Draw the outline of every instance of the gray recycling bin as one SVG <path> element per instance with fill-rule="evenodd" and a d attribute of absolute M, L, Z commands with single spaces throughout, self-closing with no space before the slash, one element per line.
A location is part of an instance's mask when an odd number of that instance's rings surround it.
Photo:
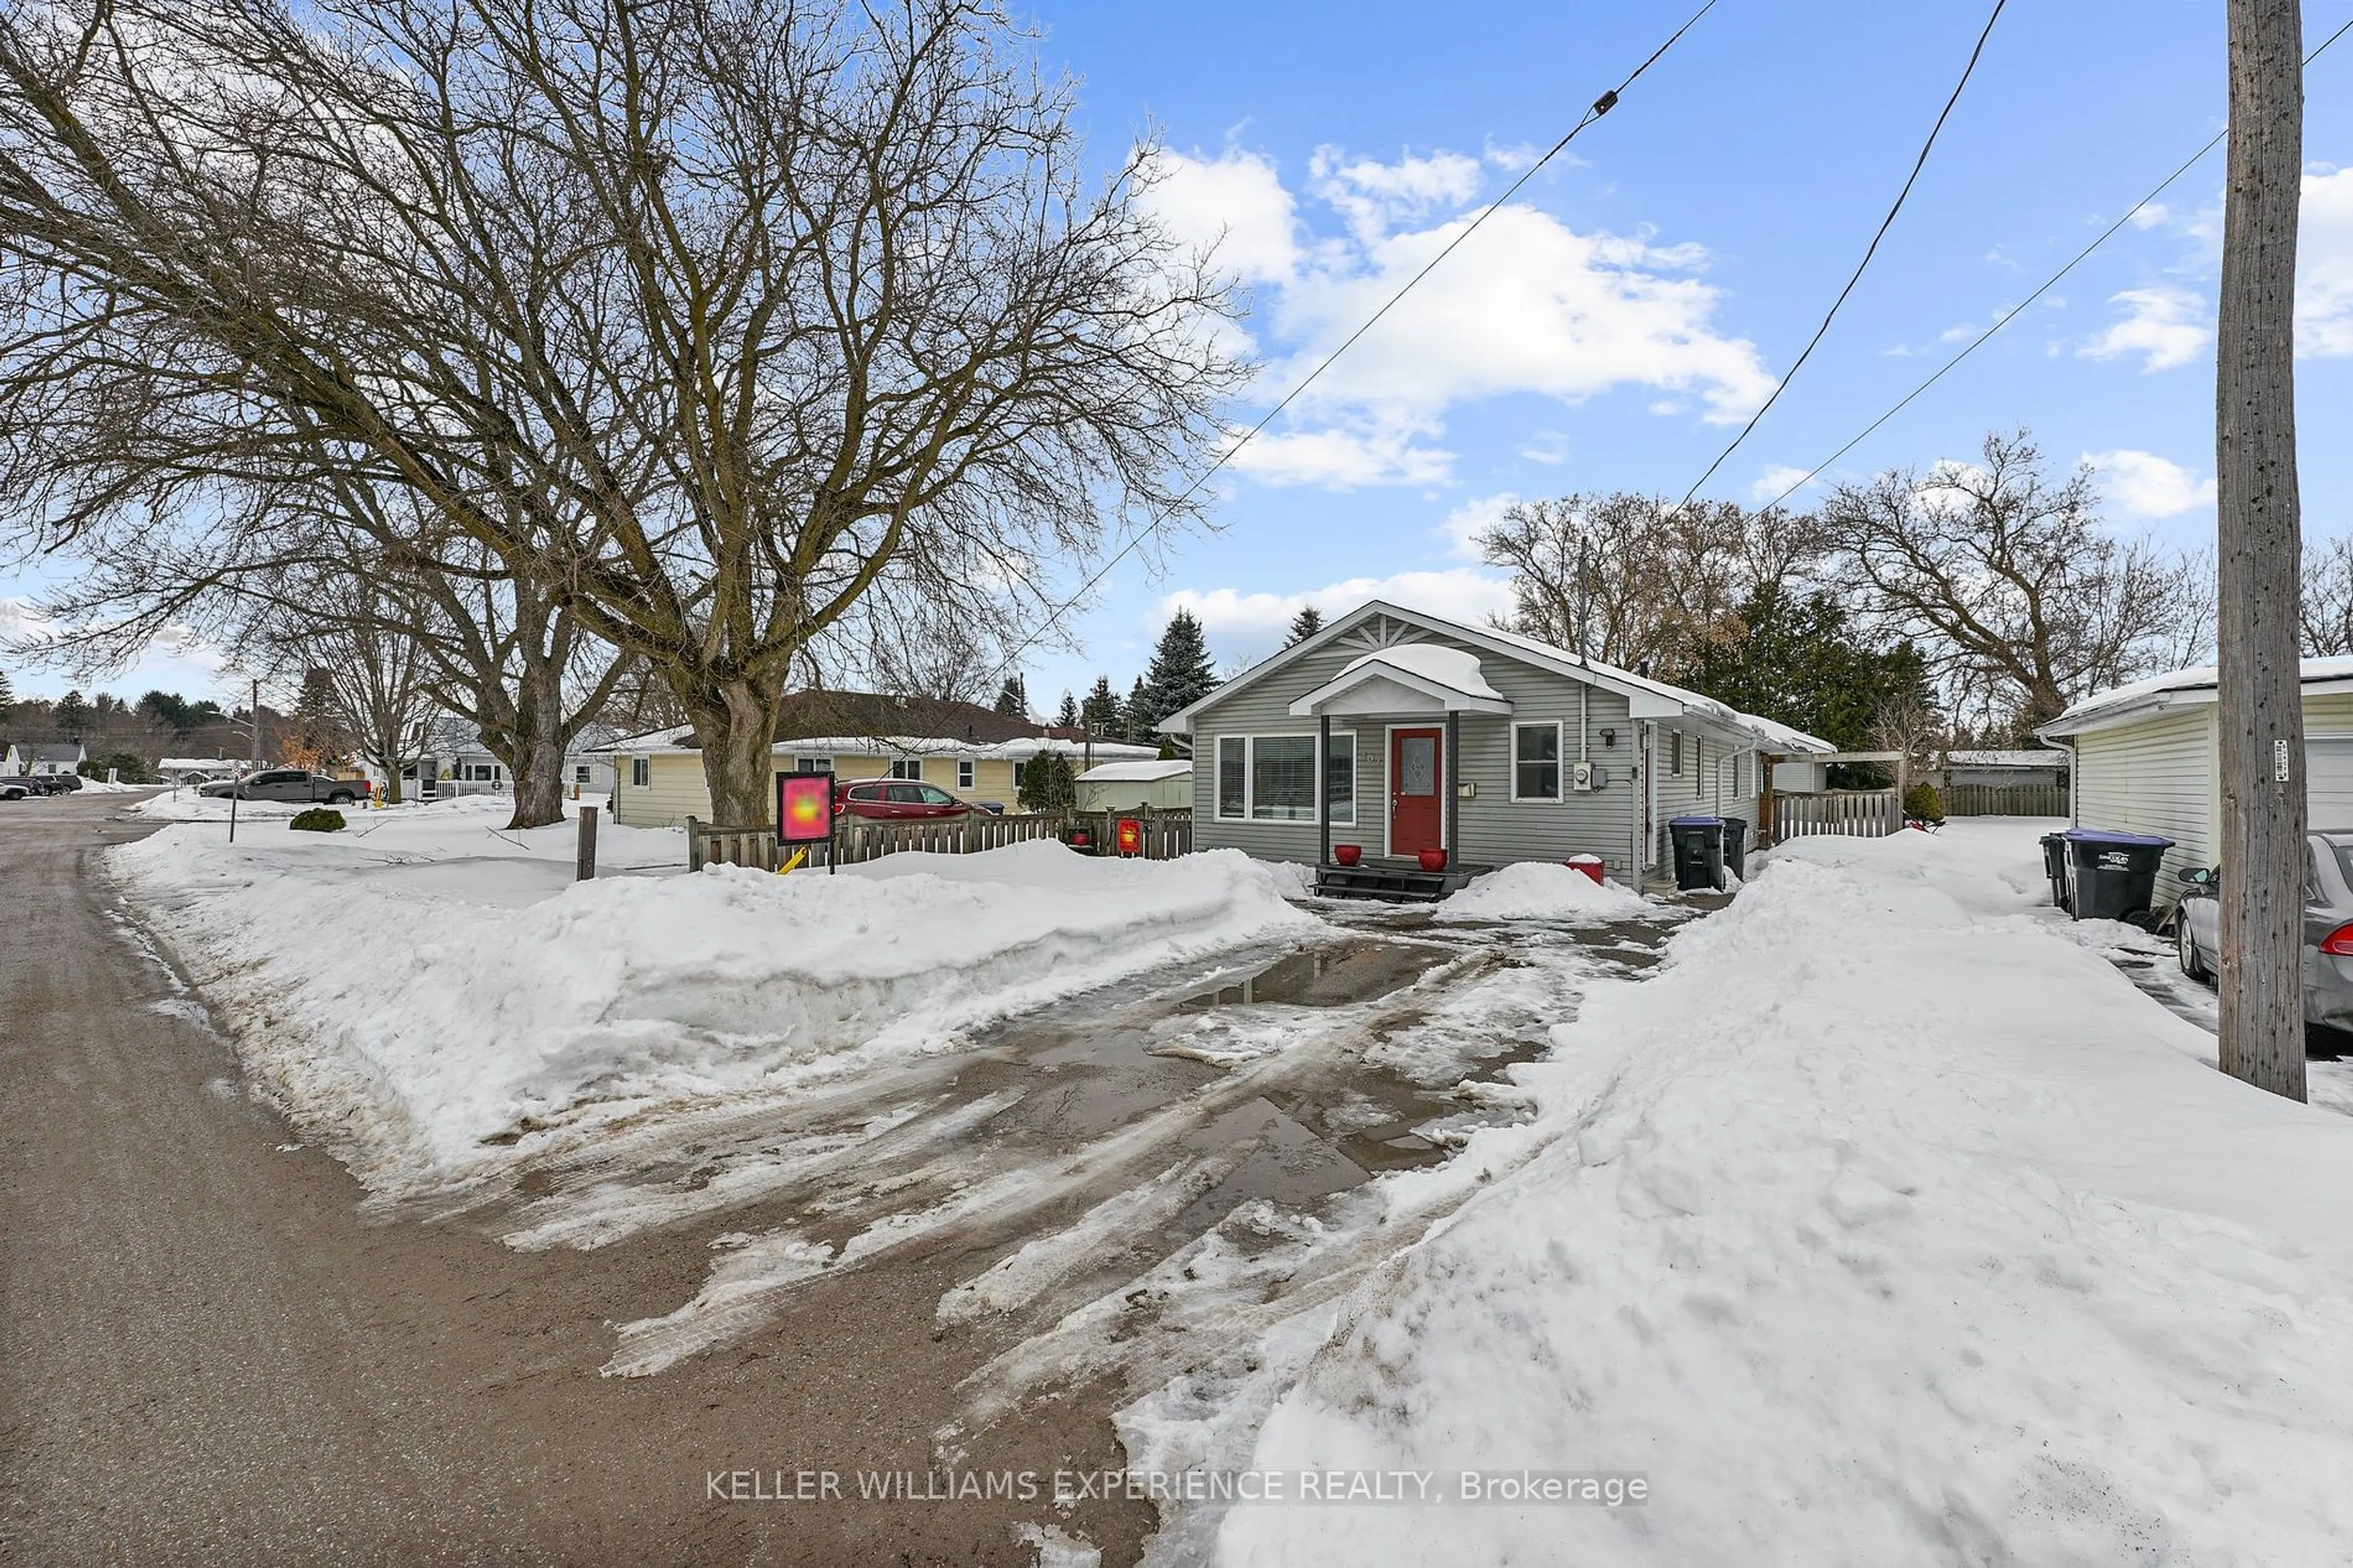
<path fill-rule="evenodd" d="M 1735 816 L 1724 817 L 1724 862 L 1735 877 L 1746 880 L 1745 856 L 1746 841 L 1749 826 L 1747 820 Z"/>
<path fill-rule="evenodd" d="M 2069 909 L 2071 897 L 2068 884 L 2067 841 L 2063 833 L 2055 832 L 2042 837 L 2039 842 L 2043 852 L 2045 871 L 2051 890 L 2051 900 L 2053 906 L 2062 910 Z"/>
<path fill-rule="evenodd" d="M 2151 913 L 2156 879 L 2165 852 L 2175 841 L 2161 837 L 2079 827 L 2066 830 L 2061 837 L 2065 840 L 2071 912 L 2076 920 L 2103 919 L 2127 921 Z"/>
<path fill-rule="evenodd" d="M 1713 816 L 1688 816 L 1672 818 L 1668 823 L 1678 890 L 1715 890 L 1721 889 L 1724 880 L 1725 826 L 1724 818 Z"/>

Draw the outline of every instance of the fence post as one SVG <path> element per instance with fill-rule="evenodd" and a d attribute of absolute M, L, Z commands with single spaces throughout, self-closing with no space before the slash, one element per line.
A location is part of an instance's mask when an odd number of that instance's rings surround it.
<path fill-rule="evenodd" d="M 698 818 L 690 814 L 685 819 L 688 847 L 688 868 L 690 872 L 698 872 L 702 866 Z"/>
<path fill-rule="evenodd" d="M 596 874 L 596 855 L 598 811 L 593 805 L 581 807 L 578 821 L 578 837 L 575 858 L 575 881 L 594 880 Z"/>

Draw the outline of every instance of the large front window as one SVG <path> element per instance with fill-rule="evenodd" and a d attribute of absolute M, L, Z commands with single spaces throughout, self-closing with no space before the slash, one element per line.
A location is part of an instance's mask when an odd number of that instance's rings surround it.
<path fill-rule="evenodd" d="M 1325 765 L 1326 795 L 1329 819 L 1335 826 L 1355 825 L 1356 735 L 1352 731 L 1332 734 Z"/>
<path fill-rule="evenodd" d="M 1561 797 L 1561 727 L 1556 723 L 1514 725 L 1513 732 L 1514 770 L 1513 798 L 1517 801 L 1558 801 Z"/>
<path fill-rule="evenodd" d="M 1250 777 L 1250 816 L 1254 820 L 1312 821 L 1315 816 L 1314 787 L 1316 742 L 1314 736 L 1255 737 L 1252 742 Z"/>

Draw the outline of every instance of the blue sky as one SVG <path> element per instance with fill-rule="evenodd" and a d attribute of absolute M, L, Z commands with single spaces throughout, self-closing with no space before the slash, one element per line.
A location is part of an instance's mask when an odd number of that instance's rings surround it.
<path fill-rule="evenodd" d="M 1038 649 L 1023 660 L 1037 706 L 1106 670 L 1124 689 L 1174 603 L 1199 609 L 1221 665 L 1262 656 L 1301 602 L 1342 609 L 1375 589 L 1476 616 L 1503 605 L 1499 583 L 1462 553 L 1461 534 L 1509 499 L 1620 488 L 1682 494 L 1798 352 L 1881 218 L 1986 18 L 1982 5 L 1723 2 L 1608 115 L 1463 246 L 1218 480 L 1213 522 L 1118 566 L 1071 628 L 1080 650 Z M 1219 252 L 1252 290 L 1245 329 L 1265 370 L 1261 399 L 1234 411 L 1244 426 L 1421 261 L 1689 13 L 1676 5 L 1074 4 L 1032 7 L 1047 63 L 1082 78 L 1082 113 L 1099 157 L 1155 129 L 1173 154 L 1158 196 L 1169 219 Z M 1908 206 L 1829 339 L 1708 493 L 1748 500 L 1774 471 L 1812 468 L 1927 374 L 1963 333 L 2019 300 L 2223 124 L 2223 7 L 2203 0 L 2024 0 L 2008 8 Z M 2100 454 L 2113 525 L 2190 543 L 2211 539 L 2211 340 L 2222 155 L 2217 153 L 1970 361 L 1841 463 L 1839 477 L 1970 455 L 1988 428 L 2029 426 L 2059 462 Z M 2353 404 L 2353 37 L 2309 72 L 2300 408 L 2306 537 L 2348 531 Z M 109 688 L 212 689 L 210 660 L 161 653 Z M 2306 5 L 2307 47 L 2353 16 L 2353 0 Z M 62 690 L 60 678 L 12 668 L 20 693 Z M 0 576 L 0 620 L 35 581 Z"/>

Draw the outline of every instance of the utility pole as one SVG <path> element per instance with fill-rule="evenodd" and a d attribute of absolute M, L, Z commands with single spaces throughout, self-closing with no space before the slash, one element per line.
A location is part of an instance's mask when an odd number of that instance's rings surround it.
<path fill-rule="evenodd" d="M 2293 400 L 2294 296 L 2302 159 L 2302 37 L 2298 0 L 2228 0 L 2229 151 L 2217 350 L 2219 703 L 2221 836 L 2220 1067 L 2227 1073 L 2297 1101 L 2307 1098 L 2300 984 L 2306 808 L 2298 635 L 2300 526 Z"/>

